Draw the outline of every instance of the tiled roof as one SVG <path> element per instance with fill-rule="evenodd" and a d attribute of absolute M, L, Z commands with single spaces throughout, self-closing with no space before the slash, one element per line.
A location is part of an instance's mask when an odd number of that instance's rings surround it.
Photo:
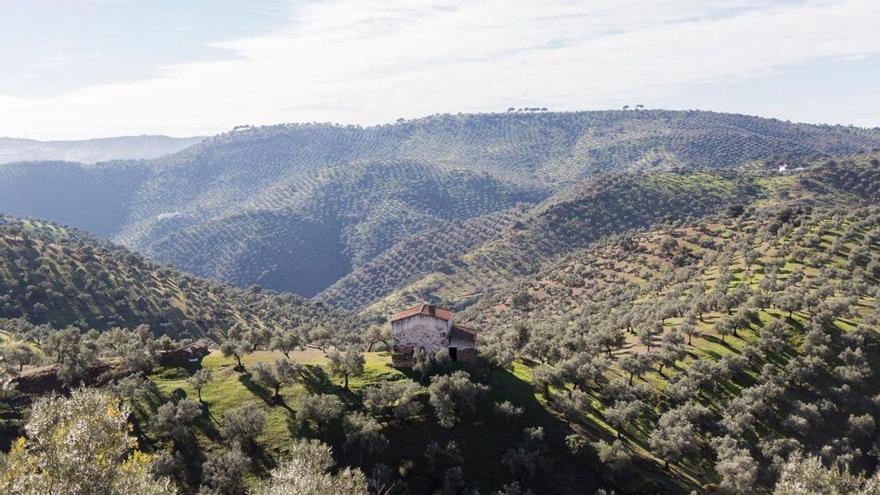
<path fill-rule="evenodd" d="M 400 320 L 421 314 L 422 315 L 435 317 L 442 320 L 448 321 L 452 319 L 455 313 L 445 308 L 441 308 L 431 305 L 425 304 L 421 304 L 394 314 L 391 318 L 392 322 Z"/>

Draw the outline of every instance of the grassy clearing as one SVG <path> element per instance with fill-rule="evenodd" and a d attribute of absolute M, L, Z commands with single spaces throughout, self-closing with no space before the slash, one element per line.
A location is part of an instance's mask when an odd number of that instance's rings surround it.
<path fill-rule="evenodd" d="M 510 473 L 499 461 L 507 450 L 518 443 L 525 426 L 542 426 L 547 433 L 547 442 L 556 453 L 558 474 L 577 486 L 598 487 L 599 476 L 590 468 L 565 455 L 564 436 L 570 432 L 566 423 L 548 410 L 543 398 L 536 395 L 531 383 L 531 366 L 517 361 L 511 371 L 494 371 L 487 377 L 491 390 L 483 399 L 478 413 L 447 430 L 437 424 L 427 403 L 419 420 L 386 425 L 382 432 L 394 447 L 374 459 L 365 460 L 356 451 L 348 449 L 340 441 L 341 432 L 332 432 L 325 440 L 333 444 L 338 459 L 344 464 L 357 464 L 368 469 L 373 463 L 382 462 L 402 472 L 413 493 L 430 492 L 430 479 L 426 477 L 424 450 L 429 442 L 456 441 L 465 459 L 465 478 L 477 483 L 481 491 L 490 492 L 509 480 Z M 212 370 L 213 380 L 201 392 L 207 408 L 207 423 L 198 431 L 197 440 L 201 451 L 211 454 L 223 452 L 227 447 L 221 436 L 223 415 L 227 410 L 249 403 L 259 404 L 267 413 L 267 425 L 258 440 L 264 458 L 261 465 L 266 470 L 287 453 L 289 444 L 302 435 L 295 420 L 296 401 L 302 395 L 312 393 L 328 393 L 340 396 L 350 409 L 359 407 L 358 393 L 361 389 L 386 381 L 415 377 L 390 366 L 390 355 L 386 352 L 367 352 L 364 374 L 350 379 L 351 393 L 341 389 L 341 378 L 329 376 L 328 357 L 317 349 L 291 353 L 291 358 L 303 367 L 313 379 L 281 388 L 282 403 L 272 402 L 269 392 L 255 385 L 247 374 L 234 371 L 235 361 L 215 351 L 203 359 L 202 368 Z M 164 399 L 181 391 L 194 400 L 197 392 L 186 382 L 192 372 L 181 368 L 159 368 L 150 377 Z M 492 403 L 508 401 L 524 409 L 524 416 L 512 422 L 499 421 L 492 414 Z M 242 358 L 246 370 L 259 362 L 270 362 L 284 357 L 280 352 L 258 351 Z M 151 406 L 144 405 L 141 418 L 147 420 Z M 563 486 L 562 479 L 548 481 Z"/>

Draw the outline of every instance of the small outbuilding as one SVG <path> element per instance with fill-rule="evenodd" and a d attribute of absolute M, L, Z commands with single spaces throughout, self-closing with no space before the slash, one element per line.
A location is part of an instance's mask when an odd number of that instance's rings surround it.
<path fill-rule="evenodd" d="M 208 343 L 203 340 L 199 340 L 178 348 L 169 350 L 163 350 L 158 353 L 158 360 L 160 364 L 168 366 L 185 366 L 192 363 L 198 363 L 204 357 L 210 353 Z"/>
<path fill-rule="evenodd" d="M 392 315 L 391 320 L 393 347 L 392 345 L 392 362 L 395 367 L 411 367 L 413 363 L 413 354 L 418 348 L 432 354 L 440 350 L 445 350 L 453 361 L 472 361 L 476 356 L 476 330 L 454 323 L 454 311 L 427 304 L 421 304 Z"/>

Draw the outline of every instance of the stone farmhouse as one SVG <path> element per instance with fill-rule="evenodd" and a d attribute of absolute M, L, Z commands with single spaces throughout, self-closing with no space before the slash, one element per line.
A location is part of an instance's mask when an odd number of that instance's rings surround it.
<path fill-rule="evenodd" d="M 392 315 L 391 320 L 393 345 L 392 350 L 392 364 L 396 367 L 407 368 L 413 366 L 413 354 L 418 348 L 430 353 L 435 353 L 439 350 L 445 351 L 453 361 L 472 361 L 476 356 L 475 340 L 477 331 L 454 323 L 454 313 L 447 309 L 427 304 L 421 304 Z"/>

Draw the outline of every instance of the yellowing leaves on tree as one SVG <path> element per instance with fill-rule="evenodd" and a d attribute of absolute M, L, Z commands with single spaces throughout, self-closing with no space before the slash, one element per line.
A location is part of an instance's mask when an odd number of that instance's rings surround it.
<path fill-rule="evenodd" d="M 9 453 L 0 463 L 0 492 L 19 495 L 106 495 L 125 494 L 162 495 L 175 493 L 170 480 L 153 478 L 149 471 L 151 457 L 134 450 L 135 439 L 128 434 L 127 411 L 119 408 L 113 397 L 97 390 L 83 388 L 73 392 L 69 398 L 53 397 L 38 400 L 34 405 L 31 416 L 25 428 L 28 437 L 18 439 Z"/>

